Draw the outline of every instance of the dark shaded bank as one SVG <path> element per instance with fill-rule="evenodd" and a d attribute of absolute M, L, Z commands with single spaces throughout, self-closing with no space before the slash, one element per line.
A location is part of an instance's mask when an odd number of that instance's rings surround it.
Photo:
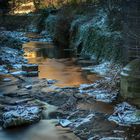
<path fill-rule="evenodd" d="M 61 46 L 64 46 L 71 49 L 78 55 L 87 56 L 98 61 L 104 60 L 112 61 L 120 63 L 122 63 L 123 59 L 123 37 L 122 30 L 123 26 L 121 21 L 122 19 L 122 13 L 120 5 L 114 5 L 113 4 L 112 9 L 108 9 L 107 5 L 97 5 L 86 3 L 87 4 L 75 5 L 67 5 L 66 7 L 62 8 L 55 14 L 50 14 L 48 17 L 45 21 L 45 27 L 49 32 L 52 36 L 55 42 Z"/>

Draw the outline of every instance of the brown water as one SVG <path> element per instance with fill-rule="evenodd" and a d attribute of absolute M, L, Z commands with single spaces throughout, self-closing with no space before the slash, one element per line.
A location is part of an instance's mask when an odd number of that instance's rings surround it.
<path fill-rule="evenodd" d="M 88 73 L 86 71 L 82 71 L 80 66 L 76 65 L 75 63 L 76 59 L 71 56 L 71 52 L 67 51 L 64 50 L 64 48 L 55 46 L 52 44 L 45 43 L 41 42 L 42 43 L 36 42 L 30 42 L 23 45 L 23 46 L 25 53 L 25 58 L 27 58 L 30 64 L 31 63 L 35 63 L 39 65 L 39 78 L 43 78 L 54 79 L 58 80 L 57 86 L 79 86 L 80 84 L 87 83 L 91 83 L 98 79 L 99 78 L 98 76 L 94 74 Z"/>
<path fill-rule="evenodd" d="M 96 113 L 97 112 L 108 114 L 112 114 L 114 109 L 114 107 L 110 104 L 108 104 L 103 102 L 97 101 L 93 101 L 95 102 L 90 103 L 92 102 L 88 103 L 83 102 L 85 103 L 78 103 L 78 106 L 76 106 L 80 109 L 85 110 L 89 110 L 93 111 L 93 109 Z"/>

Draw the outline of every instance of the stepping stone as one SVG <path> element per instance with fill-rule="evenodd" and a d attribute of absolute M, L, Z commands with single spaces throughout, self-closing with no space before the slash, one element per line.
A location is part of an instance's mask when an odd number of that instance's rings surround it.
<path fill-rule="evenodd" d="M 36 64 L 23 64 L 22 66 L 22 70 L 27 72 L 38 71 L 38 65 Z"/>

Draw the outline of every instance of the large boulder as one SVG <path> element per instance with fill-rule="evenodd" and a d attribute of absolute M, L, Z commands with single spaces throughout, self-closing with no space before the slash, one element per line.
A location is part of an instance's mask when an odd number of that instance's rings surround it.
<path fill-rule="evenodd" d="M 129 99 L 132 103 L 139 106 L 140 108 L 140 101 L 139 103 L 140 99 L 140 59 L 136 59 L 132 61 L 125 67 L 124 67 L 122 72 L 121 73 L 121 96 L 125 98 L 125 99 Z"/>

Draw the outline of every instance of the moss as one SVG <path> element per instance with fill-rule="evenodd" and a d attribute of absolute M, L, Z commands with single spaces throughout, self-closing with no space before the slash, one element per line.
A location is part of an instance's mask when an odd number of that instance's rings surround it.
<path fill-rule="evenodd" d="M 120 45 L 121 45 L 121 32 L 111 31 L 107 24 L 108 18 L 107 14 L 103 11 L 99 11 L 96 17 L 91 18 L 93 19 L 84 20 L 88 18 L 82 17 L 80 18 L 75 20 L 71 25 L 71 30 L 73 33 L 72 32 L 71 42 L 70 46 L 73 47 L 78 48 L 79 44 L 81 45 L 82 43 L 82 48 L 81 55 L 87 55 L 85 54 L 91 55 L 95 55 L 97 60 L 99 61 L 103 59 L 118 61 L 121 61 L 122 57 L 122 53 Z"/>
<path fill-rule="evenodd" d="M 73 9 L 70 6 L 66 13 L 66 10 L 63 10 L 54 15 L 49 15 L 49 16 L 46 20 L 46 28 L 52 36 L 54 40 L 55 41 L 59 44 L 73 49 L 77 52 L 81 54 L 83 56 L 92 56 L 94 55 L 97 61 L 101 61 L 103 59 L 114 61 L 120 63 L 122 60 L 122 35 L 121 31 L 118 30 L 118 27 L 115 31 L 114 25 L 116 24 L 112 23 L 115 21 L 116 23 L 117 17 L 114 21 L 114 16 L 111 24 L 111 18 L 106 11 L 102 8 L 96 8 L 99 10 L 94 10 L 94 14 L 88 14 L 88 10 L 82 14 L 79 12 L 79 8 Z M 72 11 L 71 13 L 69 12 Z"/>
<path fill-rule="evenodd" d="M 66 46 L 66 48 L 69 44 L 69 33 L 71 21 L 73 17 L 71 16 L 64 16 L 60 15 L 60 16 L 55 15 L 51 15 L 46 19 L 45 24 L 46 22 L 46 29 L 48 30 L 52 37 L 55 43 L 56 41 L 57 45 Z"/>
<path fill-rule="evenodd" d="M 57 17 L 56 15 L 49 15 L 47 19 L 45 21 L 45 29 L 49 32 L 52 37 L 54 37 L 55 33 L 56 33 L 56 29 Z"/>
<path fill-rule="evenodd" d="M 136 117 L 139 117 L 140 119 L 140 110 L 137 110 L 136 113 Z"/>

